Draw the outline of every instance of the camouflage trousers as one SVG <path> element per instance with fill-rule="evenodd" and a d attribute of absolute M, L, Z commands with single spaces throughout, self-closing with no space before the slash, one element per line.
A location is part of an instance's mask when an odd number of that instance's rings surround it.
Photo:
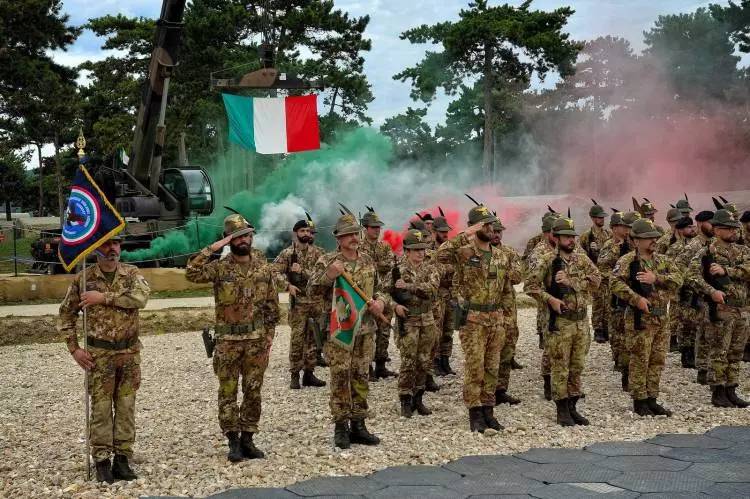
<path fill-rule="evenodd" d="M 392 318 L 392 314 L 385 313 L 386 317 L 389 321 L 389 324 L 384 324 L 380 322 L 377 322 L 377 329 L 375 335 L 375 348 L 374 361 L 381 361 L 385 362 L 388 357 L 388 352 L 391 330 L 390 322 Z"/>
<path fill-rule="evenodd" d="M 594 330 L 608 330 L 607 315 L 609 294 L 601 287 L 592 294 L 592 311 L 591 322 Z"/>
<path fill-rule="evenodd" d="M 628 355 L 629 359 L 628 366 L 628 381 L 631 397 L 635 400 L 640 400 L 652 397 L 658 397 L 661 378 L 665 364 L 666 357 L 669 347 L 670 332 L 665 319 L 651 316 L 643 315 L 642 322 L 644 329 L 635 330 L 632 310 L 628 310 L 625 314 L 625 319 Z"/>
<path fill-rule="evenodd" d="M 141 384 L 140 353 L 124 353 L 90 348 L 94 361 L 94 368 L 89 371 L 90 419 L 89 437 L 92 457 L 98 462 L 109 458 L 112 453 L 124 455 L 130 458 L 133 452 L 132 448 L 135 440 L 135 410 L 136 392 Z"/>
<path fill-rule="evenodd" d="M 673 327 L 677 335 L 680 347 L 695 347 L 697 333 L 697 329 L 702 326 L 705 316 L 704 311 L 702 307 L 697 309 L 690 306 L 678 302 L 674 302 L 674 320 Z"/>
<path fill-rule="evenodd" d="M 608 326 L 610 347 L 615 371 L 624 372 L 628 367 L 629 358 L 627 346 L 625 326 L 625 310 L 620 308 L 610 307 L 608 309 Z"/>
<path fill-rule="evenodd" d="M 505 330 L 501 311 L 485 312 L 469 311 L 467 323 L 459 330 L 459 336 L 464 357 L 464 376 L 463 397 L 466 407 L 471 408 L 481 406 L 494 406 L 500 354 L 505 338 Z"/>
<path fill-rule="evenodd" d="M 542 354 L 540 366 L 540 372 L 541 376 L 546 376 L 551 374 L 551 366 L 549 357 L 546 348 L 545 349 L 547 332 L 549 325 L 549 309 L 546 304 L 537 307 L 537 332 L 541 337 Z"/>
<path fill-rule="evenodd" d="M 314 332 L 307 325 L 310 318 L 315 321 L 319 321 L 320 311 L 320 303 L 308 304 L 302 304 L 298 303 L 290 310 L 289 317 L 289 321 L 291 329 L 289 349 L 289 365 L 291 373 L 299 373 L 300 370 L 311 370 L 315 368 L 316 362 L 316 344 L 313 336 Z"/>
<path fill-rule="evenodd" d="M 373 359 L 375 348 L 375 327 L 371 324 L 363 324 L 354 341 L 353 350 L 348 350 L 328 340 L 324 348 L 330 371 L 330 391 L 329 406 L 334 422 L 342 422 L 351 419 L 364 419 L 368 416 L 369 367 Z"/>
<path fill-rule="evenodd" d="M 558 316 L 557 321 L 558 331 L 549 331 L 545 337 L 545 351 L 548 355 L 551 369 L 551 382 L 553 400 L 559 400 L 582 395 L 582 384 L 581 377 L 589 350 L 591 341 L 588 319 L 573 322 Z"/>
<path fill-rule="evenodd" d="M 426 377 L 432 368 L 432 351 L 437 335 L 437 330 L 435 324 L 424 325 L 416 324 L 411 324 L 407 322 L 404 326 L 405 334 L 398 337 L 397 341 L 401 361 L 398 380 L 399 395 L 412 395 L 425 388 Z"/>
<path fill-rule="evenodd" d="M 734 386 L 738 384 L 739 380 L 743 355 L 748 336 L 748 323 L 747 312 L 742 312 L 739 308 L 719 306 L 719 322 L 708 321 L 705 330 L 705 338 L 708 348 L 709 358 L 707 379 L 710 385 L 721 385 Z"/>
<path fill-rule="evenodd" d="M 433 359 L 437 359 L 441 356 L 451 356 L 453 345 L 453 312 L 452 305 L 447 297 L 436 300 L 433 312 L 435 319 L 436 334 L 431 354 Z M 430 373 L 433 373 L 431 368 Z"/>
<path fill-rule="evenodd" d="M 496 390 L 507 390 L 509 385 L 512 360 L 515 354 L 517 341 L 519 336 L 519 330 L 517 324 L 517 310 L 512 310 L 505 318 L 505 326 L 506 336 L 500 354 L 499 361 L 498 380 Z"/>
<path fill-rule="evenodd" d="M 270 340 L 268 336 L 258 339 L 232 340 L 218 340 L 214 354 L 213 369 L 219 380 L 218 397 L 218 416 L 220 427 L 223 433 L 240 431 L 249 432 L 257 432 L 261 413 L 261 390 L 269 358 L 269 344 Z M 237 396 L 240 377 L 242 378 L 242 403 L 238 404 Z"/>

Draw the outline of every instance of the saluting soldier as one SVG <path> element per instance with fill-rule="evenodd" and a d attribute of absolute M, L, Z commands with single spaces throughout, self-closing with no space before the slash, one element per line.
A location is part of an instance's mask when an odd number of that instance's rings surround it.
<path fill-rule="evenodd" d="M 121 237 L 114 236 L 101 244 L 96 251 L 97 263 L 87 269 L 85 289 L 83 285 L 83 273 L 78 273 L 70 285 L 59 310 L 58 331 L 65 335 L 68 350 L 78 365 L 87 371 L 91 401 L 90 418 L 90 451 L 95 462 L 97 481 L 112 483 L 116 480 L 133 480 L 138 478 L 129 465 L 135 439 L 135 409 L 136 393 L 141 383 L 139 325 L 139 310 L 145 307 L 150 293 L 149 285 L 135 266 L 119 263 Z M 87 312 L 87 349 L 80 348 L 77 336 L 76 324 L 78 315 L 85 308 Z M 112 453 L 115 459 L 109 463 Z"/>
<path fill-rule="evenodd" d="M 257 433 L 261 412 L 261 390 L 275 328 L 279 320 L 279 307 L 278 294 L 274 285 L 274 267 L 266 261 L 265 254 L 252 247 L 254 227 L 240 214 L 231 214 L 224 219 L 224 238 L 205 248 L 188 260 L 185 278 L 194 283 L 213 283 L 215 306 L 215 330 L 216 342 L 213 361 L 213 369 L 219 380 L 218 397 L 218 417 L 221 430 L 228 440 L 228 460 L 233 462 L 264 457 L 264 453 L 254 445 L 253 436 Z M 211 260 L 212 255 L 228 245 L 231 252 L 224 258 Z M 240 377 L 242 378 L 242 404 L 238 404 L 237 396 Z"/>

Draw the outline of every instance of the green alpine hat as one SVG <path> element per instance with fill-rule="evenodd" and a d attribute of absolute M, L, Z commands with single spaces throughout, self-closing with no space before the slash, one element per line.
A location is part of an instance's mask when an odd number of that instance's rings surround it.
<path fill-rule="evenodd" d="M 676 208 L 671 208 L 667 211 L 666 220 L 671 223 L 674 223 L 678 221 L 682 218 L 684 217 L 684 215 L 680 209 Z"/>
<path fill-rule="evenodd" d="M 560 213 L 546 212 L 542 218 L 542 232 L 548 232 L 552 230 L 555 220 L 560 219 Z"/>
<path fill-rule="evenodd" d="M 601 205 L 599 205 L 593 198 L 592 201 L 594 203 L 591 207 L 589 211 L 589 217 L 603 218 L 607 216 L 607 214 Z"/>
<path fill-rule="evenodd" d="M 492 227 L 494 231 L 501 231 L 505 230 L 505 228 L 502 223 L 500 219 L 496 217 L 496 219 L 494 223 L 493 221 Z"/>
<path fill-rule="evenodd" d="M 242 215 L 236 214 L 231 214 L 224 218 L 223 227 L 224 225 L 224 235 L 227 236 L 231 235 L 233 239 L 244 235 L 253 232 L 254 228 Z"/>
<path fill-rule="evenodd" d="M 687 199 L 681 199 L 676 202 L 675 207 L 684 215 L 689 215 L 693 210 L 693 209 L 690 205 L 688 200 Z"/>
<path fill-rule="evenodd" d="M 640 211 L 642 215 L 646 216 L 655 214 L 658 210 L 655 207 L 653 203 L 647 200 L 641 206 Z"/>
<path fill-rule="evenodd" d="M 560 235 L 577 236 L 578 234 L 575 229 L 574 223 L 573 219 L 562 217 L 555 220 L 553 224 L 552 229 L 553 235 L 558 236 Z"/>
<path fill-rule="evenodd" d="M 429 239 L 428 235 L 424 232 L 419 230 L 414 229 L 410 229 L 404 238 L 403 243 L 403 247 L 406 249 L 424 249 L 428 248 Z"/>
<path fill-rule="evenodd" d="M 730 210 L 726 209 L 722 209 L 715 212 L 714 217 L 711 221 L 711 224 L 716 227 L 740 228 L 741 226 L 735 215 Z"/>
<path fill-rule="evenodd" d="M 628 224 L 624 223 L 623 219 L 624 215 L 624 213 L 620 211 L 615 211 L 612 215 L 610 219 L 610 227 L 618 226 L 628 226 Z"/>
<path fill-rule="evenodd" d="M 633 227 L 634 222 L 642 218 L 642 216 L 639 212 L 635 211 L 627 212 L 622 216 L 623 225 L 630 227 Z"/>
<path fill-rule="evenodd" d="M 433 229 L 434 231 L 445 232 L 452 230 L 452 227 L 447 223 L 447 219 L 443 216 L 438 216 L 434 218 Z"/>
<path fill-rule="evenodd" d="M 632 224 L 631 231 L 631 237 L 638 239 L 657 239 L 661 237 L 661 233 L 659 233 L 652 221 L 644 218 L 639 218 Z"/>
<path fill-rule="evenodd" d="M 361 221 L 361 225 L 365 227 L 381 227 L 385 225 L 379 218 L 372 207 L 366 207 L 368 211 L 362 217 Z"/>
<path fill-rule="evenodd" d="M 338 218 L 333 231 L 334 236 L 338 237 L 350 234 L 358 233 L 362 230 L 362 226 L 358 224 L 356 219 L 351 213 L 347 213 Z"/>
<path fill-rule="evenodd" d="M 468 217 L 469 226 L 470 225 L 493 223 L 496 219 L 495 216 L 491 213 L 487 207 L 483 205 L 474 206 L 469 212 Z"/>

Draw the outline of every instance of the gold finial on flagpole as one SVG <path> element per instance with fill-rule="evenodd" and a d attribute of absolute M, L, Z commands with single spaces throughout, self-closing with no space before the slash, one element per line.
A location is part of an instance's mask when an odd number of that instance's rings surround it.
<path fill-rule="evenodd" d="M 80 128 L 78 137 L 76 141 L 76 147 L 79 149 L 77 154 L 79 158 L 79 162 L 85 155 L 85 151 L 84 150 L 86 146 L 86 140 L 83 134 L 82 128 Z"/>

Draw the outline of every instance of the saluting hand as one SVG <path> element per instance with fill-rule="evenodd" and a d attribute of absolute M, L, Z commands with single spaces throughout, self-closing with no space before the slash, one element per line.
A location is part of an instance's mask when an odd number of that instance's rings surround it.
<path fill-rule="evenodd" d="M 230 243 L 230 242 L 232 238 L 231 233 L 230 235 L 223 238 L 217 241 L 210 246 L 210 249 L 212 253 L 214 253 L 220 250 L 225 246 Z"/>
<path fill-rule="evenodd" d="M 465 229 L 464 233 L 467 237 L 471 237 L 473 236 L 483 228 L 484 224 L 482 223 L 477 223 L 477 224 L 470 226 Z"/>

